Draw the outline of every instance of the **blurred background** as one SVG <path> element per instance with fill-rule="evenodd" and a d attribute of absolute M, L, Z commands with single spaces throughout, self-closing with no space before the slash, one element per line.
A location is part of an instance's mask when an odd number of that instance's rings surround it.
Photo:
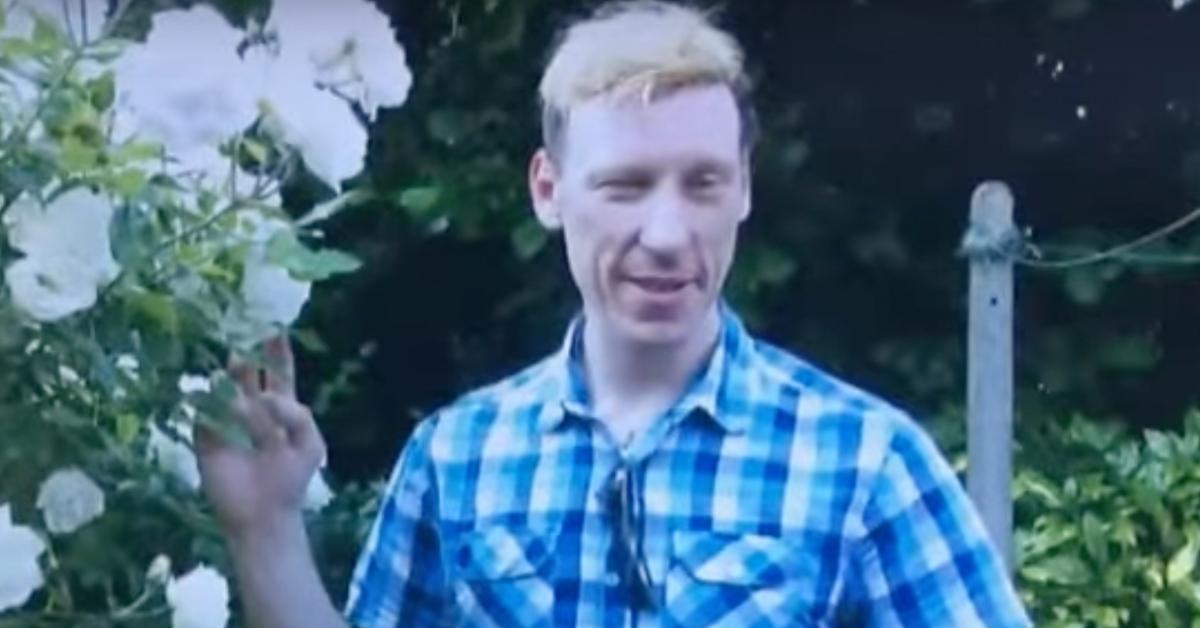
<path fill-rule="evenodd" d="M 1024 0 L 899 2 L 757 0 L 708 4 L 747 47 L 764 131 L 754 168 L 754 211 L 743 232 L 729 297 L 757 333 L 929 420 L 961 421 L 965 382 L 966 260 L 956 255 L 973 187 L 987 178 L 1006 181 L 1016 196 L 1017 218 L 1047 258 L 1073 257 L 1131 240 L 1183 216 L 1200 202 L 1200 6 L 1174 9 L 1168 1 Z M 381 3 L 404 45 L 415 82 L 406 106 L 383 114 L 372 129 L 368 171 L 356 184 L 373 191 L 374 201 L 334 218 L 328 237 L 365 260 L 364 271 L 320 289 L 303 322 L 312 334 L 301 359 L 307 398 L 316 404 L 333 449 L 332 471 L 343 479 L 373 478 L 389 467 L 415 419 L 478 384 L 496 379 L 554 349 L 578 302 L 565 268 L 560 240 L 539 230 L 529 210 L 524 178 L 528 157 L 538 144 L 536 83 L 556 27 L 596 3 L 540 0 L 425 0 Z M 1200 229 L 1185 229 L 1138 252 L 1141 256 L 1063 270 L 1019 269 L 1016 326 L 1020 423 L 1078 413 L 1140 427 L 1175 427 L 1200 397 Z M 250 0 L 231 0 L 221 5 L 235 21 L 253 18 L 266 7 Z M 295 185 L 288 200 L 304 208 L 312 191 Z"/>
<path fill-rule="evenodd" d="M 1029 247 L 1016 271 L 1016 415 L 1013 477 L 1015 573 L 1019 590 L 1038 626 L 1200 626 L 1200 360 L 1200 220 L 1200 140 L 1200 4 L 1181 0 L 731 0 L 705 3 L 746 47 L 763 133 L 754 158 L 754 210 L 744 227 L 727 297 L 754 333 L 906 409 L 929 429 L 958 472 L 964 472 L 968 260 L 959 254 L 972 192 L 982 181 L 999 180 L 1010 186 Z M 371 118 L 366 169 L 342 186 L 352 203 L 304 237 L 350 252 L 363 262 L 361 270 L 319 283 L 294 329 L 303 400 L 312 406 L 330 447 L 328 478 L 334 492 L 307 517 L 321 573 L 338 603 L 377 507 L 381 485 L 417 420 L 464 392 L 508 375 L 556 348 L 579 306 L 558 236 L 541 230 L 531 214 L 525 180 L 528 159 L 539 143 L 536 84 L 557 28 L 599 3 L 570 0 L 378 0 L 404 50 L 414 83 L 403 106 Z M 0 599 L 0 626 L 164 625 L 172 603 L 162 598 L 166 574 L 205 564 L 231 575 L 225 544 L 196 485 L 170 476 L 147 428 L 179 418 L 184 383 L 223 364 L 224 353 L 178 316 L 213 304 L 160 287 L 53 326 L 25 326 L 0 302 L 0 538 L 25 539 L 29 599 Z M 54 555 L 43 560 L 34 493 L 49 470 L 80 464 L 108 490 L 111 513 L 76 533 L 49 538 Z M 205 4 L 241 27 L 266 20 L 270 0 L 134 0 L 116 24 L 117 35 L 138 41 L 160 10 Z M 281 190 L 286 211 L 300 218 L 335 194 L 313 174 L 301 172 Z M 115 394 L 112 363 L 120 351 L 133 351 L 128 404 Z M 112 103 L 113 82 L 93 81 L 72 97 Z M 68 171 L 71 132 L 44 152 Z M 0 61 L 31 55 L 36 41 L 0 45 Z M 117 243 L 149 241 L 160 231 L 121 228 Z M 168 213 L 174 206 L 138 198 L 137 205 Z M 1143 244 L 1120 255 L 1093 255 L 1132 242 Z M 20 167 L 0 178 L 24 190 Z M 41 27 L 49 52 L 67 50 Z M 41 8 L 69 6 L 58 0 L 24 0 Z M 182 440 L 174 462 L 195 462 Z M 97 341 L 94 320 L 118 343 Z M 195 273 L 181 252 L 170 263 Z M 72 119 L 52 106 L 42 117 Z M 0 579 L 16 570 L 0 560 Z M 199 406 L 202 417 L 224 408 Z"/>

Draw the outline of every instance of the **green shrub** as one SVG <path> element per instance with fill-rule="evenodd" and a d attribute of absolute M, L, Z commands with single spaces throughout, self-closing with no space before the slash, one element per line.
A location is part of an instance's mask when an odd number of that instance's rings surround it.
<path fill-rule="evenodd" d="M 1147 430 L 1140 437 L 1118 426 L 1075 416 L 1064 423 L 1045 422 L 1020 428 L 1014 487 L 1015 548 L 1018 586 L 1036 625 L 1052 627 L 1083 626 L 1152 626 L 1158 628 L 1200 625 L 1200 576 L 1195 572 L 1200 545 L 1200 467 L 1195 463 L 1200 449 L 1200 411 L 1191 411 L 1180 434 Z"/>

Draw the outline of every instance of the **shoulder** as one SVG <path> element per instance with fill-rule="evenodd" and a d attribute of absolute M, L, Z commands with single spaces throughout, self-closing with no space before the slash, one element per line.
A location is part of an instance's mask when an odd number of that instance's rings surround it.
<path fill-rule="evenodd" d="M 821 440 L 836 439 L 842 453 L 855 458 L 854 465 L 859 471 L 874 474 L 880 472 L 890 457 L 898 454 L 908 456 L 937 456 L 937 450 L 919 423 L 907 412 L 877 394 L 868 391 L 786 350 L 760 339 L 752 339 L 753 347 L 747 354 L 750 378 L 745 387 L 758 404 L 767 402 L 790 419 L 798 435 L 811 436 Z"/>
<path fill-rule="evenodd" d="M 795 409 L 799 418 L 816 415 L 826 418 L 835 414 L 862 424 L 864 428 L 889 433 L 916 425 L 908 413 L 877 394 L 868 391 L 784 349 L 760 339 L 753 339 L 753 349 L 748 355 L 750 370 L 757 382 L 750 385 L 778 396 L 794 397 L 798 405 Z"/>

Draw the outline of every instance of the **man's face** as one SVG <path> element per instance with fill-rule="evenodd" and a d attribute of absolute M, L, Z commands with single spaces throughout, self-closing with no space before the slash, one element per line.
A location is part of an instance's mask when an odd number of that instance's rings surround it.
<path fill-rule="evenodd" d="M 631 100 L 594 99 L 572 109 L 557 169 L 541 151 L 531 163 L 531 186 L 538 216 L 546 226 L 563 230 L 571 273 L 581 293 L 587 317 L 638 344 L 672 344 L 684 341 L 711 316 L 733 256 L 738 225 L 749 213 L 749 180 L 739 136 L 740 122 L 733 95 L 724 85 L 686 87 L 647 103 Z"/>

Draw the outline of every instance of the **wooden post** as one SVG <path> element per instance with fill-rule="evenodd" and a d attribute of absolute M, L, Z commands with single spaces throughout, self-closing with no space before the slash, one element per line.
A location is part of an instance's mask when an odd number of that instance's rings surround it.
<path fill-rule="evenodd" d="M 979 185 L 971 196 L 970 227 L 964 240 L 964 250 L 970 261 L 967 412 L 968 416 L 968 490 L 999 553 L 1011 573 L 1013 569 L 1012 518 L 1013 362 L 1013 253 L 1019 241 L 1013 222 L 1013 196 L 1007 184 L 990 180 Z"/>

